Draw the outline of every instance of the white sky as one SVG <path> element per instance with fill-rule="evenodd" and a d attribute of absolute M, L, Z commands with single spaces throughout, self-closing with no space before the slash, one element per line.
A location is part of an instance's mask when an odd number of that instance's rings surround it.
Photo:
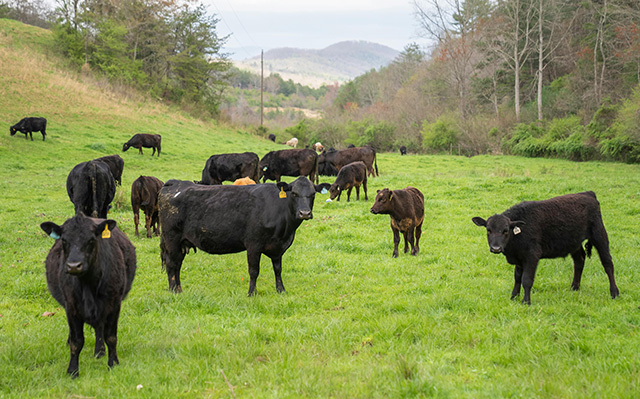
<path fill-rule="evenodd" d="M 425 40 L 420 38 L 411 0 L 242 0 L 201 0 L 208 8 L 209 12 L 215 14 L 221 20 L 216 27 L 220 36 L 231 34 L 225 47 L 226 51 L 234 52 L 233 58 L 243 59 L 259 54 L 260 49 L 266 50 L 282 47 L 293 47 L 309 49 L 320 49 L 341 41 L 350 40 L 362 40 L 382 44 L 400 51 L 408 44 L 414 42 L 425 45 Z"/>

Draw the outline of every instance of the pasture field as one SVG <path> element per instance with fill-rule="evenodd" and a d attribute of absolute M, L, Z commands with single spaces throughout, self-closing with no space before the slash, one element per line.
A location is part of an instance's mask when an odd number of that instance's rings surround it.
<path fill-rule="evenodd" d="M 324 203 L 329 195 L 316 195 L 314 218 L 303 223 L 283 260 L 284 294 L 277 294 L 269 259 L 263 257 L 257 297 L 247 298 L 248 276 L 245 253 L 221 256 L 190 252 L 182 268 L 183 294 L 171 294 L 159 259 L 159 238 L 135 237 L 129 196 L 131 184 L 139 175 L 153 175 L 165 181 L 171 178 L 198 180 L 207 157 L 215 153 L 253 151 L 261 155 L 280 146 L 247 133 L 198 121 L 160 104 L 126 101 L 61 71 L 47 56 L 32 54 L 38 68 L 20 69 L 19 53 L 27 48 L 23 41 L 46 41 L 35 28 L 24 29 L 19 37 L 5 33 L 16 26 L 0 20 L 0 200 L 0 398 L 64 397 L 75 398 L 131 397 L 148 398 L 346 398 L 637 398 L 640 391 L 640 291 L 640 166 L 622 164 L 495 156 L 465 157 L 379 154 L 380 177 L 369 179 L 369 201 Z M 80 377 L 74 381 L 65 375 L 70 353 L 65 343 L 68 331 L 65 313 L 47 291 L 43 262 L 53 242 L 38 226 L 45 221 L 61 223 L 74 212 L 65 190 L 66 176 L 76 163 L 117 152 L 125 159 L 123 180 L 110 215 L 137 247 L 138 269 L 132 290 L 123 305 L 119 326 L 119 365 L 109 371 L 106 359 L 93 359 L 93 330 L 85 326 L 86 343 L 80 358 Z M 471 216 L 487 217 L 523 200 L 537 200 L 584 190 L 596 191 L 609 235 L 620 297 L 612 301 L 603 269 L 596 255 L 587 261 L 580 291 L 570 291 L 573 270 L 570 258 L 540 261 L 530 307 L 508 299 L 513 285 L 513 269 L 502 256 L 489 253 L 484 230 L 471 223 Z M 391 258 L 392 238 L 388 216 L 369 213 L 376 188 L 402 188 L 411 184 L 425 194 L 426 212 L 420 255 Z M 37 132 L 33 142 L 8 134 L 9 126 L 27 114 L 49 118 L 47 141 Z M 122 154 L 122 144 L 136 132 L 162 133 L 162 156 L 151 158 L 149 149 L 140 157 L 134 149 Z"/>

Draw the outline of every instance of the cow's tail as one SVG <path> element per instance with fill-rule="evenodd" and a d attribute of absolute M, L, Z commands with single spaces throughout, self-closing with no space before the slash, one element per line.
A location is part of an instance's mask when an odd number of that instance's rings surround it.
<path fill-rule="evenodd" d="M 377 155 L 374 149 L 374 161 L 376 176 L 379 176 L 377 162 Z"/>
<path fill-rule="evenodd" d="M 318 156 L 316 156 L 314 162 L 315 183 L 315 185 L 319 184 L 319 180 L 318 165 Z M 312 182 L 313 184 L 313 181 Z"/>
<path fill-rule="evenodd" d="M 587 240 L 586 244 L 585 245 L 586 256 L 590 258 L 592 254 L 592 249 L 593 245 L 591 241 L 592 240 Z"/>
<path fill-rule="evenodd" d="M 164 240 L 164 238 L 162 234 L 160 234 L 160 251 L 161 263 L 163 270 L 167 271 L 166 270 L 166 262 L 165 258 L 166 250 L 166 246 Z"/>
<path fill-rule="evenodd" d="M 90 162 L 90 180 L 91 184 L 92 206 L 92 212 L 91 216 L 97 219 L 98 215 L 98 211 L 99 207 L 98 208 L 97 185 L 96 181 L 97 177 L 96 165 L 94 162 Z"/>

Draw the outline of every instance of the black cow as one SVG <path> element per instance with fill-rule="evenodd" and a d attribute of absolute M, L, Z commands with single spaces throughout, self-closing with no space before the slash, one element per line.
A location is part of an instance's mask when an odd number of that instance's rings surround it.
<path fill-rule="evenodd" d="M 259 181 L 259 176 L 258 167 L 259 159 L 258 155 L 252 152 L 246 152 L 244 153 L 233 153 L 213 155 L 208 159 L 202 172 L 202 180 L 198 183 L 202 184 L 213 185 L 220 185 L 224 181 L 234 181 L 241 178 L 248 177 L 255 181 Z"/>
<path fill-rule="evenodd" d="M 398 256 L 398 247 L 400 240 L 399 232 L 403 233 L 405 245 L 404 252 L 408 253 L 408 244 L 411 244 L 411 255 L 417 255 L 419 251 L 419 242 L 421 235 L 421 230 L 424 217 L 424 196 L 419 190 L 413 187 L 406 187 L 405 189 L 399 190 L 390 190 L 386 188 L 377 191 L 375 202 L 371 209 L 372 214 L 390 214 L 391 226 L 394 237 L 394 250 L 392 255 L 394 258 Z M 415 247 L 414 244 L 414 236 L 415 238 Z"/>
<path fill-rule="evenodd" d="M 151 227 L 153 227 L 154 234 L 158 236 L 158 194 L 164 183 L 158 179 L 152 176 L 141 176 L 133 182 L 131 190 L 131 198 L 132 208 L 134 215 L 135 235 L 139 237 L 139 232 L 138 228 L 139 222 L 139 210 L 142 209 L 145 216 L 145 225 L 147 232 L 147 237 L 151 239 Z"/>
<path fill-rule="evenodd" d="M 337 197 L 338 202 L 340 199 L 341 193 L 345 190 L 347 190 L 347 202 L 349 202 L 352 189 L 355 187 L 356 190 L 357 200 L 359 200 L 359 196 L 360 186 L 362 185 L 365 196 L 365 200 L 368 200 L 367 191 L 367 169 L 365 164 L 361 161 L 356 161 L 344 166 L 339 172 L 335 181 L 330 187 L 329 191 L 331 201 Z"/>
<path fill-rule="evenodd" d="M 159 157 L 161 150 L 161 135 L 157 134 L 135 134 L 128 142 L 124 143 L 122 151 L 125 152 L 131 147 L 137 148 L 139 151 L 139 155 L 143 154 L 142 148 L 153 148 L 152 156 L 157 152 Z"/>
<path fill-rule="evenodd" d="M 284 292 L 281 276 L 283 255 L 293 242 L 296 230 L 303 221 L 311 219 L 316 190 L 320 192 L 320 186 L 315 186 L 305 177 L 300 177 L 290 184 L 284 183 L 235 186 L 231 185 L 212 186 L 200 185 L 185 181 L 171 180 L 164 184 L 159 197 L 159 211 L 161 230 L 161 258 L 168 275 L 169 289 L 181 293 L 180 271 L 184 257 L 190 248 L 199 249 L 211 254 L 226 254 L 247 251 L 250 278 L 249 297 L 256 293 L 256 282 L 260 269 L 260 260 L 262 253 L 271 258 L 275 275 L 277 292 Z"/>
<path fill-rule="evenodd" d="M 399 147 L 400 154 L 403 155 L 407 155 L 407 147 L 403 145 Z"/>
<path fill-rule="evenodd" d="M 31 138 L 31 142 L 33 139 L 32 132 L 38 132 L 38 131 L 42 133 L 43 141 L 45 141 L 46 131 L 46 127 L 47 119 L 40 117 L 27 117 L 22 119 L 16 124 L 10 127 L 10 134 L 11 136 L 15 135 L 18 131 L 25 134 L 25 139 Z"/>
<path fill-rule="evenodd" d="M 275 134 L 271 133 L 273 134 L 269 134 L 268 137 L 268 139 L 272 141 L 273 142 L 275 142 L 276 138 Z"/>
<path fill-rule="evenodd" d="M 95 331 L 95 346 L 94 355 L 99 358 L 105 354 L 105 341 L 109 350 L 108 359 L 109 368 L 119 363 L 117 352 L 117 328 L 122 301 L 130 291 L 136 270 L 136 257 L 135 248 L 124 234 L 118 229 L 114 220 L 96 219 L 87 217 L 80 213 L 60 226 L 52 222 L 41 223 L 42 230 L 56 240 L 49 252 L 45 263 L 48 288 L 53 297 L 65 308 L 69 329 L 69 336 L 67 342 L 70 348 L 70 360 L 67 372 L 74 378 L 78 376 L 79 357 L 84 345 L 84 322 L 93 327 Z"/>
<path fill-rule="evenodd" d="M 308 149 L 288 149 L 268 152 L 259 162 L 259 173 L 264 183 L 268 180 L 274 180 L 279 183 L 282 176 L 307 176 L 312 181 L 318 182 L 317 169 L 318 171 L 318 156 L 315 151 Z"/>
<path fill-rule="evenodd" d="M 100 161 L 93 160 L 77 164 L 69 174 L 66 182 L 67 190 L 70 200 L 74 205 L 75 213 L 81 212 L 87 215 L 94 217 L 106 218 L 110 204 L 114 197 L 116 189 L 115 180 L 110 170 L 108 165 Z"/>
<path fill-rule="evenodd" d="M 122 174 L 124 167 L 124 161 L 118 154 L 101 157 L 93 160 L 104 162 L 109 168 L 114 178 L 117 185 L 121 185 Z"/>
<path fill-rule="evenodd" d="M 603 223 L 599 204 L 593 191 L 565 195 L 541 201 L 526 201 L 513 206 L 501 214 L 496 214 L 485 220 L 479 217 L 471 218 L 476 225 L 486 227 L 489 246 L 491 253 L 503 253 L 508 263 L 515 265 L 514 277 L 515 282 L 511 297 L 512 300 L 519 295 L 522 286 L 525 292 L 522 302 L 530 305 L 530 295 L 539 259 L 564 257 L 570 254 L 574 263 L 574 276 L 572 284 L 572 290 L 579 290 L 585 259 L 585 251 L 581 244 L 586 240 L 586 253 L 590 258 L 592 246 L 596 247 L 602 264 L 609 279 L 611 297 L 615 298 L 620 294 L 614 278 L 614 267 L 609 250 L 608 236 Z"/>
<path fill-rule="evenodd" d="M 363 161 L 367 167 L 368 172 L 372 177 L 378 175 L 377 158 L 375 150 L 369 146 L 362 147 L 355 147 L 337 151 L 323 151 L 318 160 L 319 165 L 326 163 L 330 164 L 338 171 L 344 166 L 352 162 L 359 161 Z M 325 171 L 327 166 L 322 166 Z"/>

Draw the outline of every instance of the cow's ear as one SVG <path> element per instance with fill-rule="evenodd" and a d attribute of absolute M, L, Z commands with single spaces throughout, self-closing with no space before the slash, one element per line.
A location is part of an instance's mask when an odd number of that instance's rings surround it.
<path fill-rule="evenodd" d="M 473 217 L 472 220 L 476 225 L 482 227 L 486 227 L 486 220 L 480 217 Z"/>
<path fill-rule="evenodd" d="M 284 182 L 277 182 L 276 184 L 279 190 L 284 191 L 289 191 L 291 190 L 291 186 L 288 183 Z"/>
<path fill-rule="evenodd" d="M 511 221 L 510 224 L 510 228 L 514 229 L 513 228 L 522 226 L 526 224 L 524 221 Z"/>
<path fill-rule="evenodd" d="M 331 185 L 328 183 L 320 183 L 322 184 L 314 185 L 315 189 L 315 191 L 322 194 L 326 194 L 328 190 L 329 190 Z"/>
<path fill-rule="evenodd" d="M 52 222 L 45 222 L 40 225 L 40 226 L 43 231 L 52 238 L 56 239 L 60 239 L 61 238 L 62 230 L 60 226 Z"/>
<path fill-rule="evenodd" d="M 116 228 L 117 224 L 115 220 L 114 220 L 109 219 L 102 222 L 97 225 L 95 231 L 94 231 L 96 236 L 99 236 L 105 239 L 111 238 L 111 232 Z"/>

